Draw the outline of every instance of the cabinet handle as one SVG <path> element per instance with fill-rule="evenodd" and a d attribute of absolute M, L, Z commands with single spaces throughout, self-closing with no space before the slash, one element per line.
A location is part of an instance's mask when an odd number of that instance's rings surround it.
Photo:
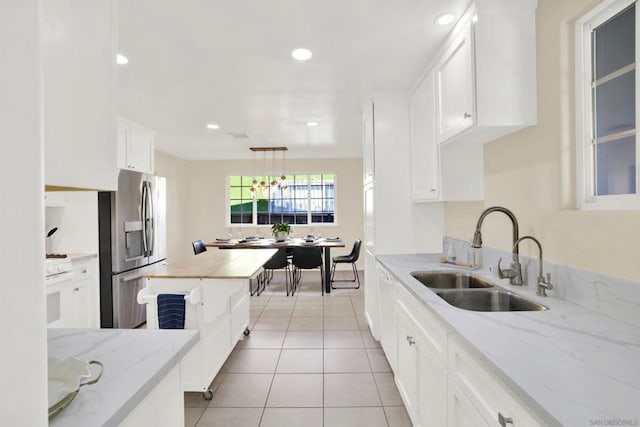
<path fill-rule="evenodd" d="M 85 268 L 86 269 L 82 269 L 81 272 L 82 274 L 86 274 L 87 273 L 87 269 Z"/>
<path fill-rule="evenodd" d="M 466 112 L 464 114 L 464 119 L 471 118 L 471 114 Z"/>
<path fill-rule="evenodd" d="M 415 342 L 414 340 L 413 342 L 413 337 L 411 336 L 407 336 L 406 338 L 410 346 L 416 343 Z"/>
<path fill-rule="evenodd" d="M 436 191 L 436 189 L 435 188 L 431 188 L 430 191 L 431 193 L 435 193 Z"/>
<path fill-rule="evenodd" d="M 506 427 L 507 424 L 512 424 L 513 426 L 513 419 L 509 417 L 507 418 L 506 418 L 500 413 L 498 413 L 498 419 L 499 423 L 502 427 Z"/>
<path fill-rule="evenodd" d="M 77 288 L 74 288 L 74 291 L 79 291 L 79 287 L 75 287 Z"/>

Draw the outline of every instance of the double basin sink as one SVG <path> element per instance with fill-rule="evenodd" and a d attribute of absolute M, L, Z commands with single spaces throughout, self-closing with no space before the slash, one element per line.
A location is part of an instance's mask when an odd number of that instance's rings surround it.
<path fill-rule="evenodd" d="M 491 283 L 479 277 L 465 272 L 449 271 L 415 271 L 410 274 L 424 285 L 433 290 L 441 298 L 451 305 L 466 310 L 486 312 L 521 311 L 545 311 L 547 307 L 508 291 L 497 288 Z"/>

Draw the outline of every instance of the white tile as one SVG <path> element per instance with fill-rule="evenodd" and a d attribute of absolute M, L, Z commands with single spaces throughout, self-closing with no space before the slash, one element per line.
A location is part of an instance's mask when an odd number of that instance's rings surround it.
<path fill-rule="evenodd" d="M 256 322 L 253 328 L 254 331 L 286 331 L 288 327 L 290 318 L 288 317 L 263 317 L 261 316 Z"/>
<path fill-rule="evenodd" d="M 350 303 L 345 305 L 339 304 L 341 305 L 332 305 L 324 306 L 324 316 L 332 317 L 343 316 L 351 316 L 356 315 Z"/>
<path fill-rule="evenodd" d="M 302 426 L 307 427 L 323 427 L 323 408 L 265 408 L 260 426 L 261 427 L 298 427 Z"/>
<path fill-rule="evenodd" d="M 289 324 L 289 331 L 302 331 L 323 330 L 323 317 L 293 317 Z"/>
<path fill-rule="evenodd" d="M 241 350 L 235 353 L 228 369 L 228 373 L 274 373 L 278 360 L 280 354 L 280 350 L 252 349 L 248 349 L 244 350 Z"/>
<path fill-rule="evenodd" d="M 271 383 L 273 378 L 273 374 L 230 374 L 226 375 L 217 391 L 214 394 L 210 407 L 239 407 L 244 408 L 255 407 L 264 407 Z"/>
<path fill-rule="evenodd" d="M 265 307 L 261 314 L 261 318 L 266 317 L 290 317 L 293 311 L 293 306 L 272 306 L 268 303 Z"/>
<path fill-rule="evenodd" d="M 394 377 L 393 373 L 374 373 L 374 377 L 376 384 L 383 406 L 402 406 L 403 403 L 394 381 Z"/>
<path fill-rule="evenodd" d="M 273 381 L 267 403 L 267 407 L 322 407 L 323 403 L 323 374 L 276 374 Z"/>
<path fill-rule="evenodd" d="M 324 372 L 329 373 L 366 372 L 371 372 L 371 368 L 367 356 L 365 349 L 324 349 Z"/>
<path fill-rule="evenodd" d="M 359 326 L 354 315 L 350 316 L 328 317 L 324 316 L 324 330 L 358 330 Z"/>
<path fill-rule="evenodd" d="M 381 402 L 378 395 L 373 375 L 370 373 L 359 373 L 355 374 L 324 374 L 324 407 L 343 407 L 366 406 L 381 406 Z"/>
<path fill-rule="evenodd" d="M 323 349 L 306 349 L 301 350 L 297 349 L 291 350 L 282 350 L 278 363 L 276 373 L 323 373 Z"/>
<path fill-rule="evenodd" d="M 199 420 L 205 409 L 206 408 L 188 408 L 188 407 L 184 409 L 185 415 L 185 427 L 195 427 L 198 420 Z"/>
<path fill-rule="evenodd" d="M 203 393 L 199 392 L 184 392 L 184 408 L 203 408 L 209 406 L 209 401 L 203 398 Z"/>
<path fill-rule="evenodd" d="M 359 331 L 330 331 L 324 330 L 324 348 L 330 349 L 331 348 L 340 348 L 344 349 L 351 348 L 364 348 L 364 343 Z"/>
<path fill-rule="evenodd" d="M 391 372 L 391 368 L 387 360 L 383 350 L 380 348 L 375 348 L 373 349 L 366 349 L 370 364 L 373 372 Z"/>
<path fill-rule="evenodd" d="M 252 331 L 250 335 L 244 338 L 238 345 L 239 348 L 244 349 L 252 348 L 257 349 L 278 349 L 282 347 L 286 331 Z"/>
<path fill-rule="evenodd" d="M 384 411 L 382 407 L 360 407 L 356 408 L 324 408 L 324 427 L 387 427 L 387 422 Z"/>
<path fill-rule="evenodd" d="M 321 306 L 296 305 L 292 313 L 292 317 L 323 317 L 324 313 L 323 307 Z"/>
<path fill-rule="evenodd" d="M 390 427 L 412 427 L 412 424 L 408 414 L 404 406 L 396 406 L 392 407 L 383 407 L 386 414 L 389 426 Z"/>
<path fill-rule="evenodd" d="M 379 341 L 375 340 L 375 339 L 368 328 L 366 329 L 361 329 L 360 332 L 362 338 L 364 343 L 365 348 L 381 348 L 381 345 Z"/>
<path fill-rule="evenodd" d="M 259 425 L 263 409 L 261 408 L 207 408 L 197 424 L 197 427 L 216 427 L 220 426 L 229 427 L 258 427 Z"/>
<path fill-rule="evenodd" d="M 288 349 L 296 348 L 301 349 L 319 349 L 323 348 L 323 331 L 288 331 L 285 337 L 283 348 Z"/>

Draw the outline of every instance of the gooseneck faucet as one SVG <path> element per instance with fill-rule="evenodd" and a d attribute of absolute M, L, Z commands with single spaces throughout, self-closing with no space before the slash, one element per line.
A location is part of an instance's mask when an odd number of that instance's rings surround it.
<path fill-rule="evenodd" d="M 482 248 L 482 240 L 481 229 L 484 219 L 493 212 L 501 212 L 508 216 L 512 224 L 512 241 L 513 243 L 511 269 L 502 270 L 500 267 L 500 260 L 498 264 L 499 278 L 508 278 L 511 284 L 521 286 L 523 282 L 521 270 L 521 266 L 519 262 L 519 254 L 517 241 L 519 237 L 519 228 L 517 220 L 514 214 L 509 210 L 503 207 L 495 206 L 486 209 L 482 212 L 478 220 L 472 243 L 473 248 Z"/>
<path fill-rule="evenodd" d="M 519 243 L 526 239 L 532 240 L 538 246 L 539 252 L 539 265 L 537 281 L 537 288 L 536 295 L 546 297 L 546 290 L 549 289 L 549 290 L 553 289 L 553 285 L 551 283 L 551 278 L 550 273 L 547 273 L 546 279 L 543 272 L 543 252 L 541 244 L 538 239 L 532 236 L 527 235 L 522 237 L 518 239 L 514 245 L 514 252 Z"/>

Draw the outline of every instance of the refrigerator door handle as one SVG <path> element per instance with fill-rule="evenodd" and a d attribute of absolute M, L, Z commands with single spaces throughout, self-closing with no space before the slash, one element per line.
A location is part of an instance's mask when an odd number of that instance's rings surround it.
<path fill-rule="evenodd" d="M 151 182 L 148 182 L 147 198 L 148 204 L 149 212 L 147 212 L 149 219 L 149 239 L 148 241 L 149 251 L 148 255 L 150 256 L 154 254 L 155 240 L 155 228 L 154 213 L 154 209 L 153 188 L 151 188 Z"/>
<path fill-rule="evenodd" d="M 145 257 L 148 256 L 148 246 L 147 237 L 146 218 L 147 214 L 146 197 L 146 181 L 142 181 L 141 208 L 140 216 L 141 214 L 142 232 L 143 254 Z"/>

